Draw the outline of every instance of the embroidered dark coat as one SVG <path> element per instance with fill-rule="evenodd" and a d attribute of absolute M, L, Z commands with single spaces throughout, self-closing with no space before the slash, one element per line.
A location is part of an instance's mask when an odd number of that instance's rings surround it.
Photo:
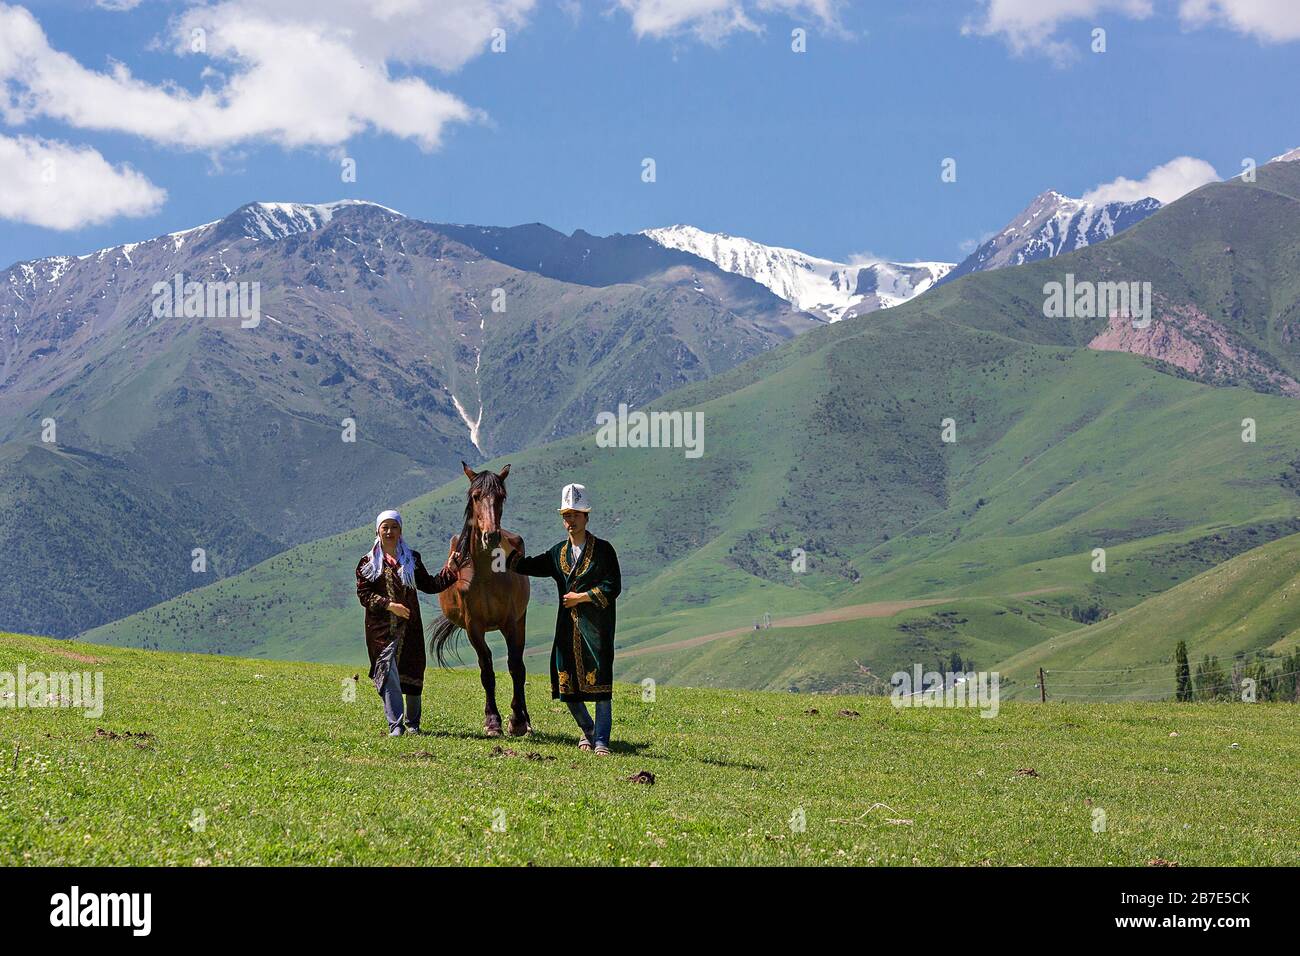
<path fill-rule="evenodd" d="M 568 592 L 588 593 L 593 600 L 569 608 L 559 606 L 550 668 L 553 697 L 565 701 L 602 701 L 611 699 L 616 615 L 615 602 L 621 591 L 621 575 L 616 552 L 610 543 L 589 533 L 575 568 L 568 539 L 531 558 L 512 551 L 506 567 L 515 572 L 535 577 L 549 577 L 555 580 L 559 597 Z"/>
<path fill-rule="evenodd" d="M 398 569 L 385 562 L 383 574 L 373 581 L 366 579 L 363 569 L 369 560 L 369 555 L 361 559 L 356 570 L 357 597 L 365 609 L 365 636 L 370 666 L 369 677 L 373 681 L 382 676 L 376 674 L 377 658 L 392 641 L 399 641 L 396 655 L 402 693 L 407 694 L 421 694 L 426 663 L 421 616 L 417 590 L 432 594 L 440 592 L 456 581 L 457 571 L 440 570 L 437 575 L 430 575 L 424 567 L 419 552 L 412 552 L 415 565 L 415 588 L 408 588 L 402 583 Z M 410 611 L 410 617 L 405 620 L 386 610 L 391 602 L 401 604 Z"/>

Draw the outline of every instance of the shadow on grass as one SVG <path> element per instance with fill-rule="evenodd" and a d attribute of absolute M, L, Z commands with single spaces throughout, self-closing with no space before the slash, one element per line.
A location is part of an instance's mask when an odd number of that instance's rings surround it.
<path fill-rule="evenodd" d="M 481 731 L 453 730 L 440 728 L 425 730 L 421 736 L 433 739 L 456 739 L 480 742 L 486 745 L 517 748 L 525 744 L 548 745 L 571 748 L 577 753 L 578 736 L 574 733 L 553 733 L 534 729 L 528 735 L 517 737 L 506 734 L 496 737 L 489 737 Z M 648 742 L 633 742 L 616 740 L 611 742 L 610 747 L 612 753 L 622 755 L 639 755 L 653 746 Z"/>
<path fill-rule="evenodd" d="M 640 755 L 644 751 L 650 750 L 651 744 L 643 742 L 637 742 L 619 741 L 615 740 L 610 742 L 610 749 L 613 754 L 624 755 Z M 654 759 L 663 759 L 653 754 L 647 754 Z M 574 740 L 576 747 L 576 736 Z"/>
<path fill-rule="evenodd" d="M 572 748 L 577 753 L 578 737 L 576 733 L 551 733 L 534 730 L 527 738 L 513 738 L 530 740 L 537 743 L 550 744 Z M 611 753 L 625 755 L 636 755 L 651 748 L 651 744 L 647 742 L 636 742 L 613 740 L 610 744 Z"/>
<path fill-rule="evenodd" d="M 490 742 L 488 741 L 498 742 L 509 739 L 527 739 L 525 738 L 510 738 L 504 735 L 494 738 L 490 738 L 481 730 L 474 731 L 458 730 L 434 729 L 425 731 L 419 736 L 431 738 L 450 738 L 473 741 Z"/>
<path fill-rule="evenodd" d="M 753 764 L 745 762 L 735 762 L 718 758 L 707 757 L 700 758 L 699 762 L 710 765 L 727 768 L 738 769 L 762 771 L 769 769 L 764 765 Z"/>

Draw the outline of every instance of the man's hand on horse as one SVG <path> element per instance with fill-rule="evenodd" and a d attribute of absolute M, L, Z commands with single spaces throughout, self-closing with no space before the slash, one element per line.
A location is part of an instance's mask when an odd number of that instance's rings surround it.
<path fill-rule="evenodd" d="M 590 594 L 585 592 L 579 593 L 573 592 L 569 592 L 564 595 L 562 599 L 564 607 L 571 608 L 582 603 L 587 603 L 591 601 Z"/>
<path fill-rule="evenodd" d="M 388 606 L 388 610 L 400 618 L 405 620 L 410 618 L 410 610 L 403 605 L 395 602 L 390 602 Z"/>

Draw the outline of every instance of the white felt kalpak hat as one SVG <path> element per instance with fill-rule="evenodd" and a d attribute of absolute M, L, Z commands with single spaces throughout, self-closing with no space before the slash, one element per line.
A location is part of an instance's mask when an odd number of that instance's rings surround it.
<path fill-rule="evenodd" d="M 564 487 L 561 494 L 561 505 L 556 511 L 561 512 L 569 510 L 584 512 L 591 512 L 590 500 L 583 484 L 571 483 Z"/>

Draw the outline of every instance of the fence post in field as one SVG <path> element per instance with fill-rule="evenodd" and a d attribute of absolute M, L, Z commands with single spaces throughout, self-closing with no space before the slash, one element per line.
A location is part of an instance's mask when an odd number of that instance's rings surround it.
<path fill-rule="evenodd" d="M 1045 677 L 1043 669 L 1040 667 L 1038 671 L 1038 676 L 1040 691 L 1040 702 L 1045 703 L 1046 697 Z"/>

